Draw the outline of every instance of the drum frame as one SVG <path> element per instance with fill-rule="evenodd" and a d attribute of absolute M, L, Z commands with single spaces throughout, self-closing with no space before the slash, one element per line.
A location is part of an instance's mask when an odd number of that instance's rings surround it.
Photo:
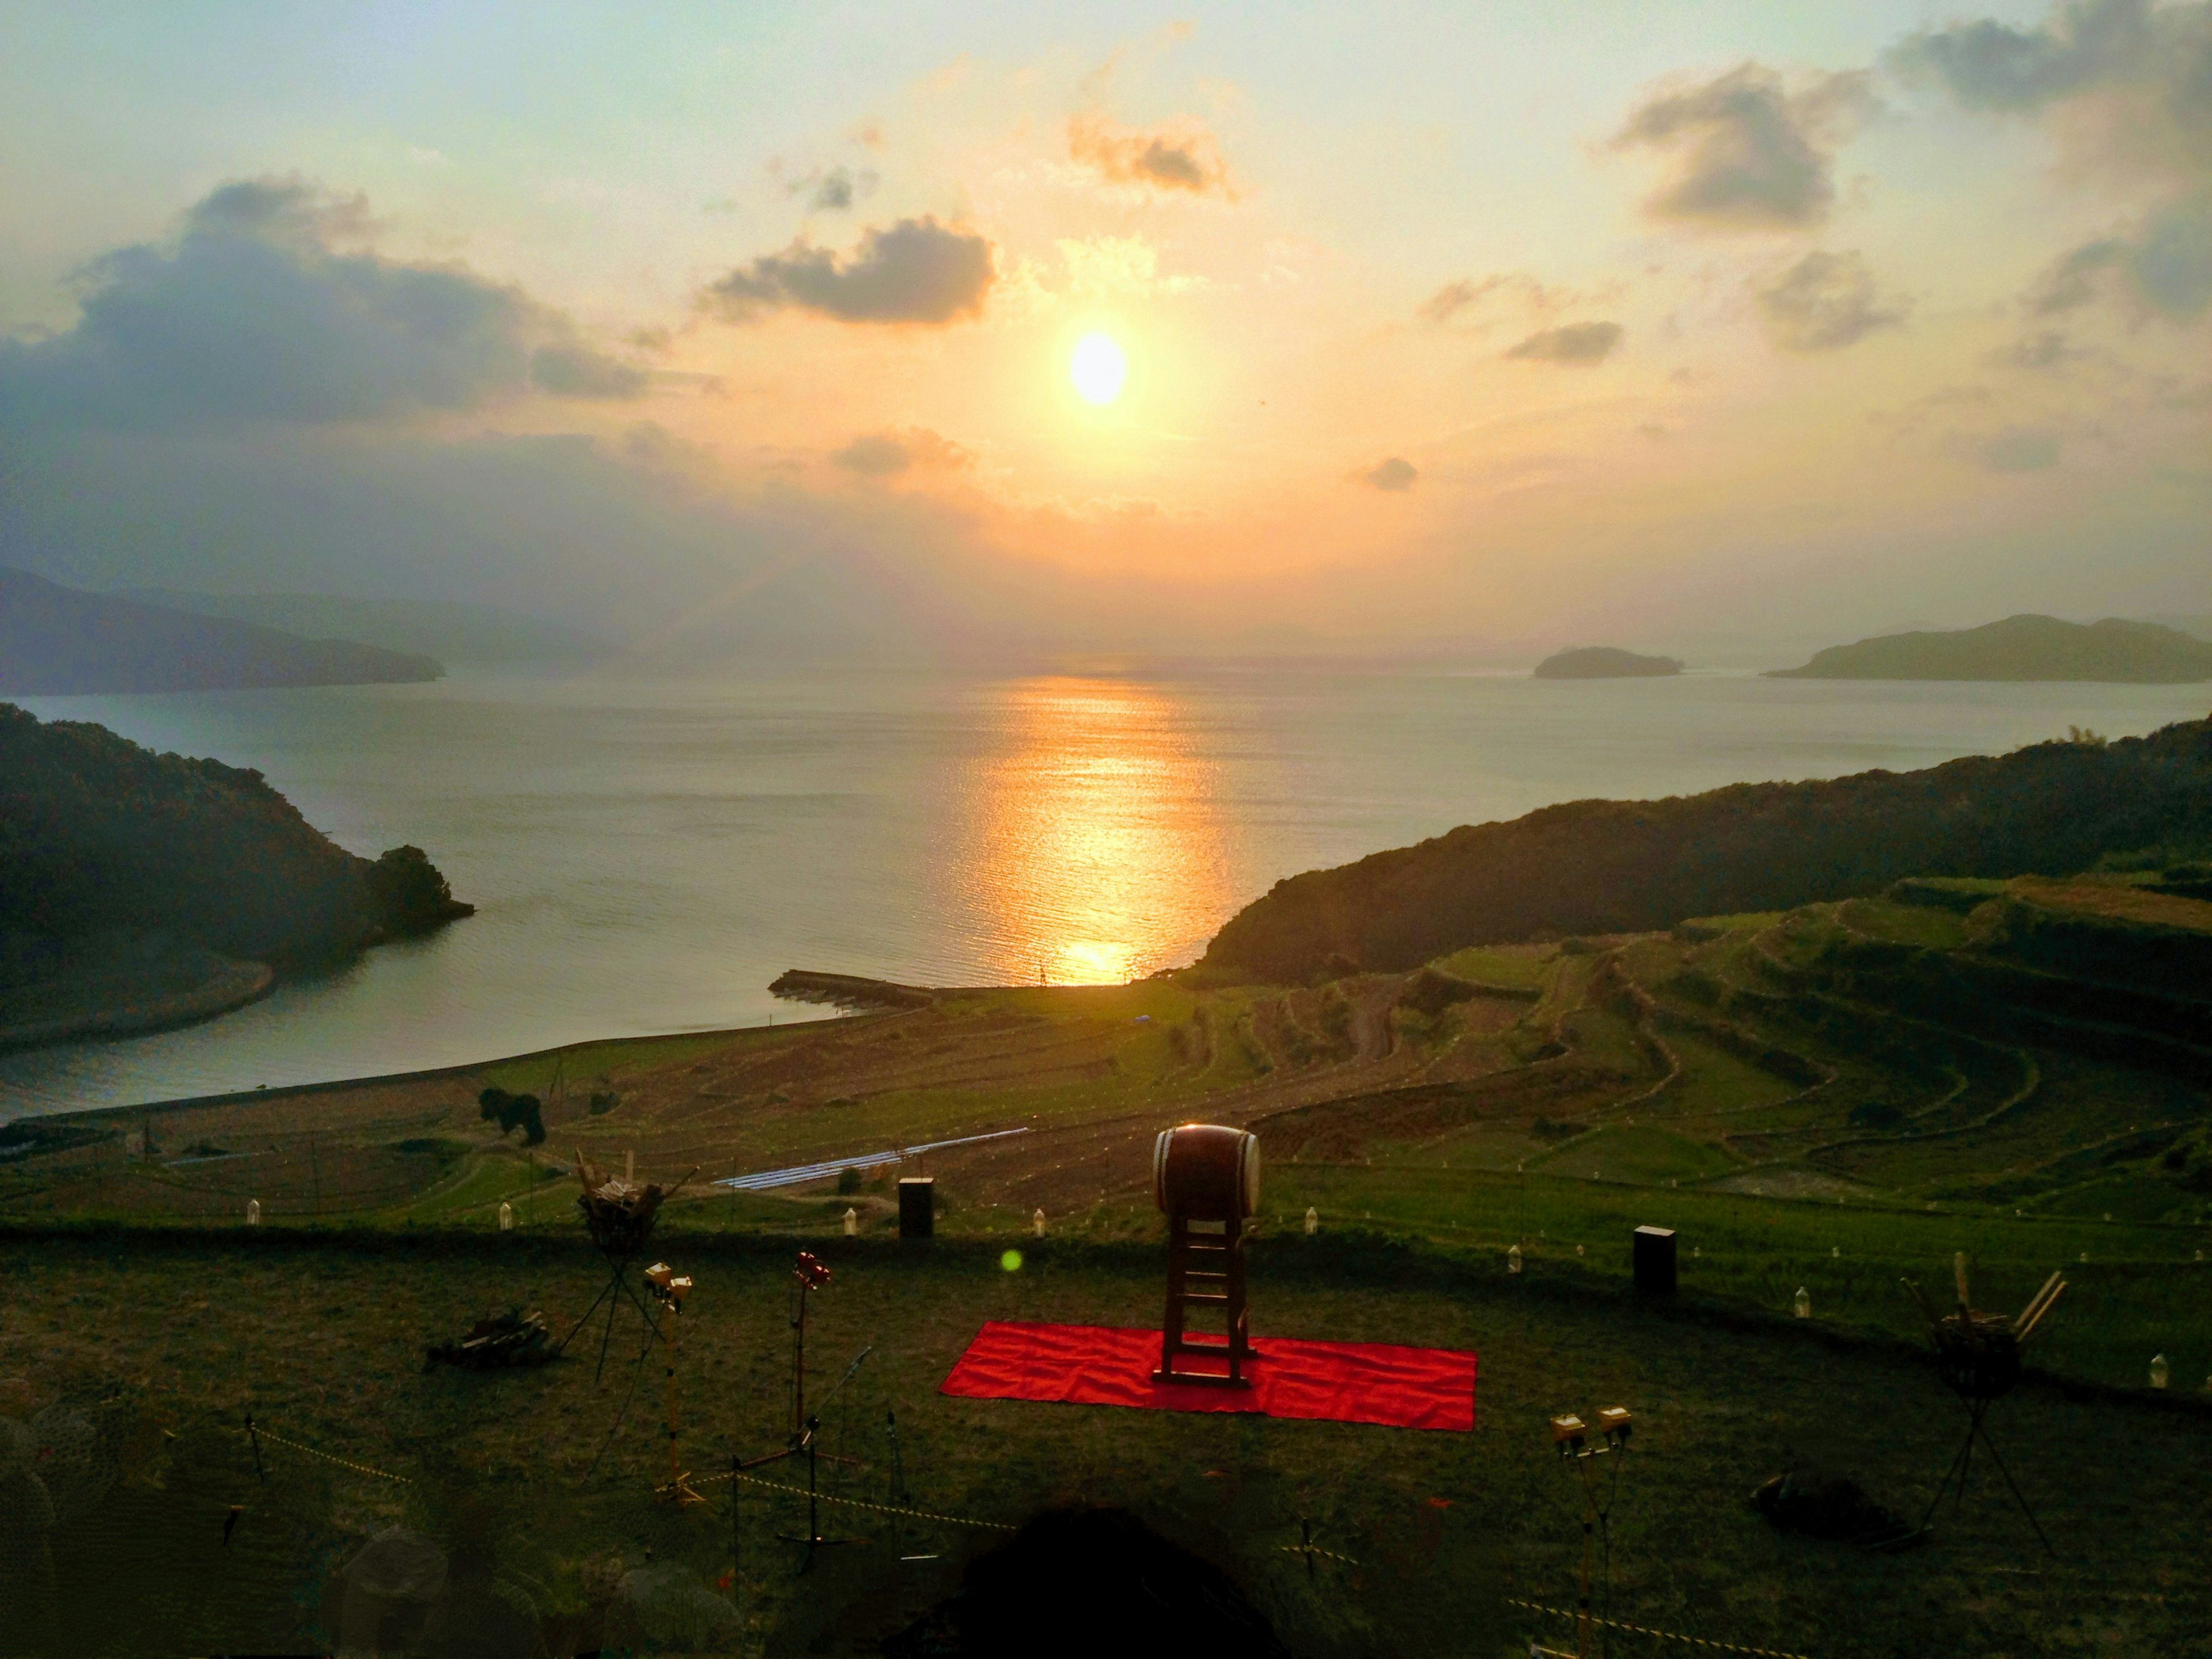
<path fill-rule="evenodd" d="M 1244 1248 L 1244 1218 L 1194 1217 L 1179 1209 L 1170 1209 L 1168 1277 L 1159 1367 L 1151 1375 L 1154 1383 L 1194 1383 L 1219 1388 L 1248 1389 L 1252 1386 L 1244 1367 L 1258 1356 L 1250 1341 Z M 1188 1310 L 1192 1305 L 1223 1308 L 1226 1317 L 1226 1337 L 1194 1336 L 1188 1328 Z M 1156 1194 L 1164 1206 L 1167 1198 L 1156 1169 Z M 1192 1361 L 1227 1369 L 1184 1369 Z M 1156 1158 L 1165 1158 L 1164 1135 Z"/>

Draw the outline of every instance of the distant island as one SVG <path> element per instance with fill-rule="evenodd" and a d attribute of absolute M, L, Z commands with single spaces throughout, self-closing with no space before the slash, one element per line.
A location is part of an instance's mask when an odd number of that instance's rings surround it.
<path fill-rule="evenodd" d="M 1905 877 L 2007 878 L 2088 869 L 2105 855 L 2148 848 L 2212 848 L 2212 720 L 2174 724 L 2142 738 L 2046 741 L 1999 757 L 1966 757 L 1914 773 L 1875 771 L 1830 781 L 1736 785 L 1692 796 L 1645 801 L 1583 800 L 1547 807 L 1516 819 L 1458 828 L 1431 841 L 1285 879 L 1231 918 L 1210 943 L 1199 967 L 1282 984 L 1359 970 L 1403 970 L 1468 945 L 1660 930 L 1695 916 L 1777 910 L 1876 891 Z"/>
<path fill-rule="evenodd" d="M 327 594 L 278 592 L 220 593 L 162 588 L 120 589 L 117 597 L 166 609 L 249 623 L 310 639 L 337 639 L 431 658 L 441 663 L 545 662 L 608 655 L 617 648 L 614 642 L 546 620 L 481 603 L 424 599 L 370 599 Z"/>
<path fill-rule="evenodd" d="M 2083 625 L 2037 614 L 2021 614 L 1977 628 L 1953 632 L 1907 632 L 1823 649 L 1801 668 L 1771 671 L 1767 677 L 1821 679 L 1968 681 L 2074 681 L 2147 684 L 2192 683 L 2212 679 L 2212 644 L 2155 623 L 2109 618 Z"/>
<path fill-rule="evenodd" d="M 442 677 L 442 664 L 428 655 L 398 652 L 344 640 L 307 639 L 258 624 L 197 615 L 62 586 L 27 572 L 0 568 L 0 696 L 40 696 L 158 692 L 422 682 Z"/>
<path fill-rule="evenodd" d="M 284 969 L 338 960 L 387 939 L 422 933 L 471 913 L 420 848 L 398 846 L 372 860 L 345 852 L 314 829 L 257 772 L 146 750 L 94 723 L 45 721 L 0 702 L 0 1048 L 150 1029 L 216 1014 L 263 994 Z"/>
<path fill-rule="evenodd" d="M 1639 654 L 1613 647 L 1586 647 L 1559 651 L 1538 665 L 1532 672 L 1534 678 L 1588 679 L 1675 676 L 1682 672 L 1683 663 L 1672 658 Z"/>

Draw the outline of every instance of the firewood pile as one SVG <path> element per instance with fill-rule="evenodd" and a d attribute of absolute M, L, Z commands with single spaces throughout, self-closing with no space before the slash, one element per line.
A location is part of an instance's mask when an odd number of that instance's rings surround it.
<path fill-rule="evenodd" d="M 626 1160 L 626 1172 L 619 1176 L 587 1161 L 579 1150 L 574 1165 L 582 1188 L 578 1204 L 592 1241 L 607 1255 L 624 1259 L 640 1253 L 651 1233 L 659 1206 L 696 1173 L 696 1168 L 673 1186 L 665 1188 L 655 1182 L 637 1182 L 633 1159 Z"/>
<path fill-rule="evenodd" d="M 468 1369 L 489 1370 L 544 1364 L 554 1358 L 556 1351 L 550 1345 L 549 1332 L 541 1313 L 509 1308 L 505 1313 L 478 1319 L 464 1338 L 431 1346 L 426 1349 L 426 1366 L 443 1362 Z"/>
<path fill-rule="evenodd" d="M 1954 1256 L 1955 1310 L 1940 1315 L 1916 1283 L 1904 1281 L 1928 1319 L 1942 1376 L 1948 1385 L 1966 1399 L 1993 1400 L 2008 1392 L 2018 1381 L 2021 1372 L 2021 1351 L 2066 1286 L 2062 1273 L 2055 1271 L 2017 1316 L 1978 1310 L 1972 1307 L 1965 1255 Z"/>

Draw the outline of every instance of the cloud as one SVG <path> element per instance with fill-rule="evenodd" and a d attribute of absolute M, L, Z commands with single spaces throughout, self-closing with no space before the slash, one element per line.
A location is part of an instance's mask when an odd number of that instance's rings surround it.
<path fill-rule="evenodd" d="M 398 263 L 362 246 L 377 229 L 362 197 L 335 198 L 301 179 L 263 179 L 224 184 L 189 210 L 173 244 L 128 246 L 94 260 L 79 274 L 80 317 L 69 331 L 37 341 L 0 341 L 0 420 L 149 429 L 258 422 L 332 423 L 470 408 L 536 386 L 559 396 L 632 397 L 645 389 L 645 376 L 583 345 L 569 323 L 514 286 L 493 283 L 459 266 Z"/>
<path fill-rule="evenodd" d="M 1988 19 L 1914 33 L 1891 53 L 1890 63 L 1902 76 L 1940 87 L 1964 108 L 2000 114 L 2033 116 L 2060 106 L 2075 106 L 2090 118 L 2070 123 L 2067 140 L 2081 154 L 2108 163 L 2198 177 L 2212 170 L 2212 3 L 2154 6 L 2146 0 L 2079 0 L 2057 7 L 2042 26 L 2023 29 Z"/>
<path fill-rule="evenodd" d="M 1139 236 L 1095 235 L 1080 240 L 1061 239 L 1056 244 L 1066 270 L 1070 292 L 1091 298 L 1140 298 L 1184 292 L 1206 286 L 1205 278 L 1190 275 L 1159 276 L 1158 251 Z"/>
<path fill-rule="evenodd" d="M 1480 280 L 1461 279 L 1445 283 L 1415 310 L 1419 320 L 1442 327 L 1485 307 L 1487 302 L 1501 297 L 1516 301 L 1524 310 L 1540 316 L 1555 312 L 1577 298 L 1573 289 L 1547 286 L 1523 271 L 1490 275 Z"/>
<path fill-rule="evenodd" d="M 1835 253 L 1815 251 L 1797 260 L 1766 288 L 1755 289 L 1753 298 L 1771 338 L 1785 349 L 1807 352 L 1841 349 L 1878 330 L 1902 325 L 1910 303 L 1899 298 L 1883 296 L 1862 257 L 1855 252 Z"/>
<path fill-rule="evenodd" d="M 810 209 L 819 211 L 846 211 L 873 194 L 880 178 L 873 170 L 863 169 L 857 173 L 842 165 L 809 173 L 789 181 L 785 188 L 793 196 L 805 194 Z"/>
<path fill-rule="evenodd" d="M 1364 483 L 1381 491 L 1401 493 L 1410 491 L 1419 475 L 1416 467 L 1401 457 L 1391 456 L 1370 469 L 1355 471 L 1350 477 L 1352 480 Z"/>
<path fill-rule="evenodd" d="M 1150 189 L 1234 199 L 1235 193 L 1214 137 L 1201 122 L 1187 121 L 1144 128 L 1122 127 L 1094 112 L 1073 117 L 1067 128 L 1071 157 L 1111 182 Z"/>
<path fill-rule="evenodd" d="M 1675 176 L 1645 202 L 1646 210 L 1655 217 L 1712 228 L 1760 229 L 1810 225 L 1824 219 L 1834 198 L 1831 169 L 1835 148 L 1875 106 L 1864 71 L 1820 75 L 1792 88 L 1772 70 L 1750 61 L 1705 84 L 1656 95 L 1635 110 L 1613 141 L 1613 149 L 1649 148 L 1664 152 L 1676 161 Z"/>
<path fill-rule="evenodd" d="M 2051 368 L 2082 355 L 2070 344 L 2063 333 L 2055 330 L 2043 330 L 2020 338 L 1995 354 L 1994 360 L 2008 367 L 2036 370 Z"/>
<path fill-rule="evenodd" d="M 2057 434 L 2045 428 L 2007 427 L 1982 439 L 1973 450 L 1975 459 L 1984 470 L 1998 473 L 2016 473 L 2048 470 L 2058 465 L 2063 443 Z"/>
<path fill-rule="evenodd" d="M 949 470 L 971 467 L 975 458 L 970 450 L 927 428 L 908 428 L 902 431 L 885 431 L 860 435 L 829 456 L 832 464 L 864 477 L 878 478 L 894 477 L 916 468 Z"/>
<path fill-rule="evenodd" d="M 1614 352 L 1625 335 L 1621 325 L 1610 320 L 1569 325 L 1530 334 L 1504 354 L 1506 358 L 1587 367 L 1601 362 Z"/>
<path fill-rule="evenodd" d="M 2088 306 L 2114 289 L 2139 311 L 2179 322 L 2191 321 L 2212 307 L 2212 191 L 2172 201 L 2145 216 L 2131 235 L 2101 238 L 2081 245 L 2060 256 L 2040 276 L 2026 298 L 2029 310 L 2039 316 L 2058 315 Z"/>
<path fill-rule="evenodd" d="M 629 398 L 641 394 L 651 383 L 647 371 L 582 345 L 573 344 L 541 346 L 531 356 L 530 375 L 532 384 L 556 395 L 582 398 Z"/>
<path fill-rule="evenodd" d="M 763 255 L 708 287 L 702 301 L 731 321 L 748 321 L 769 310 L 792 307 L 850 322 L 942 325 L 979 313 L 996 276 L 992 245 L 985 236 L 942 225 L 932 216 L 866 230 L 854 252 L 842 262 L 829 251 L 798 242 L 781 254 Z"/>

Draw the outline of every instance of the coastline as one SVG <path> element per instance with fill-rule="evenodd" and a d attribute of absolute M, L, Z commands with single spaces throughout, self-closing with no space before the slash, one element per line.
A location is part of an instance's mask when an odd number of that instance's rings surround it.
<path fill-rule="evenodd" d="M 171 1029 L 216 1018 L 260 1000 L 276 985 L 276 971 L 266 963 L 210 956 L 207 976 L 187 987 L 173 987 L 174 959 L 136 975 L 106 973 L 79 981 L 88 996 L 97 994 L 100 1005 L 0 1024 L 0 1052 L 15 1052 L 74 1041 L 127 1037 Z M 29 988 L 42 998 L 67 999 L 70 983 L 66 978 Z"/>

